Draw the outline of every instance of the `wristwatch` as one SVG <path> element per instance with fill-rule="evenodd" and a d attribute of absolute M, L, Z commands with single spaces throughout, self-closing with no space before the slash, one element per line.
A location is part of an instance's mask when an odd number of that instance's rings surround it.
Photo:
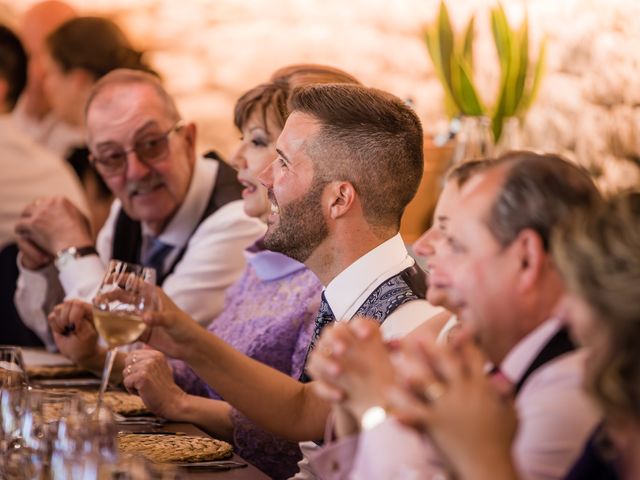
<path fill-rule="evenodd" d="M 76 259 L 89 255 L 95 254 L 97 255 L 98 253 L 94 246 L 90 246 L 78 247 L 73 246 L 68 248 L 61 250 L 57 253 L 55 258 L 54 263 L 57 269 L 60 270 L 66 265 L 70 262 Z"/>
<path fill-rule="evenodd" d="M 383 406 L 374 406 L 367 409 L 362 416 L 360 422 L 362 431 L 370 430 L 374 428 L 385 421 L 387 417 L 387 413 Z"/>

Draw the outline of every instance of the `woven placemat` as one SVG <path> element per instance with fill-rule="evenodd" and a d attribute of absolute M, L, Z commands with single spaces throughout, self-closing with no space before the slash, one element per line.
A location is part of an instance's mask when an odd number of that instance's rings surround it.
<path fill-rule="evenodd" d="M 144 404 L 143 400 L 139 396 L 130 394 L 126 392 L 114 391 L 106 391 L 104 397 L 104 403 L 110 407 L 113 412 L 125 416 L 133 416 L 146 414 L 150 413 Z M 97 402 L 98 392 L 73 389 L 56 389 L 57 392 L 68 392 L 80 395 L 84 403 L 94 406 Z"/>
<path fill-rule="evenodd" d="M 34 380 L 43 379 L 47 379 L 72 378 L 89 376 L 92 374 L 81 367 L 74 365 L 35 365 L 26 367 L 29 378 Z"/>
<path fill-rule="evenodd" d="M 121 431 L 118 435 L 118 445 L 121 452 L 127 454 L 138 454 L 155 463 L 196 462 L 219 460 L 230 457 L 233 452 L 232 446 L 226 442 L 210 438 L 193 436 L 171 434 L 167 435 L 122 433 Z"/>
<path fill-rule="evenodd" d="M 114 391 L 109 391 L 105 393 L 104 399 L 104 403 L 110 407 L 113 412 L 125 416 L 131 416 L 145 414 L 149 413 L 141 397 L 124 392 Z M 89 404 L 93 404 L 97 403 L 98 392 L 80 392 L 85 402 Z"/>

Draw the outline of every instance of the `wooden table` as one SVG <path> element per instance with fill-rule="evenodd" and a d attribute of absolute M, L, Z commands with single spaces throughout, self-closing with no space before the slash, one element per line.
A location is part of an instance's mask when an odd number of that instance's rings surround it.
<path fill-rule="evenodd" d="M 247 464 L 247 467 L 237 468 L 233 468 L 229 470 L 215 471 L 199 471 L 195 469 L 184 468 L 185 478 L 190 479 L 207 479 L 209 478 L 217 480 L 267 480 L 270 478 L 238 455 L 234 454 L 231 460 Z M 159 431 L 182 432 L 192 436 L 201 436 L 210 437 L 205 433 L 192 424 L 180 423 L 168 423 L 160 427 L 155 427 L 151 428 L 145 425 L 120 425 L 118 430 L 131 432 L 140 431 Z"/>
<path fill-rule="evenodd" d="M 208 471 L 185 468 L 183 470 L 187 479 L 205 479 L 209 478 L 219 480 L 268 480 L 269 477 L 240 457 L 234 454 L 231 460 L 247 464 L 246 467 L 215 471 Z M 189 435 L 210 437 L 205 433 L 192 424 L 180 423 L 168 423 L 160 427 L 151 427 L 147 425 L 118 425 L 118 430 L 123 431 L 157 431 L 161 430 L 175 432 L 182 432 Z M 23 354 L 27 367 L 31 364 L 36 365 L 49 365 L 68 364 L 71 363 L 59 354 L 54 354 L 44 351 L 44 349 L 23 349 Z M 49 385 L 45 386 L 41 384 L 41 388 L 54 389 L 57 387 Z M 67 388 L 71 385 L 65 385 L 61 384 L 58 387 Z M 84 387 L 90 389 L 96 389 L 95 385 Z M 83 388 L 75 385 L 74 388 Z"/>

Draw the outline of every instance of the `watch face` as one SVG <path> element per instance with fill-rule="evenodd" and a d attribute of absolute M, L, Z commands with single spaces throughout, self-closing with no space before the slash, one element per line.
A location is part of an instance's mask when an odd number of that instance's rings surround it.
<path fill-rule="evenodd" d="M 59 252 L 58 252 L 54 261 L 55 266 L 59 269 L 71 261 L 86 256 L 93 254 L 97 254 L 97 250 L 92 246 L 87 246 L 85 247 L 70 247 Z"/>
<path fill-rule="evenodd" d="M 59 252 L 54 262 L 57 268 L 60 269 L 66 265 L 70 261 L 76 258 L 76 250 L 74 246 L 72 248 Z"/>
<path fill-rule="evenodd" d="M 366 410 L 362 416 L 361 421 L 361 425 L 363 430 L 369 430 L 375 427 L 386 420 L 387 415 L 386 411 L 383 407 L 379 406 L 374 406 Z"/>

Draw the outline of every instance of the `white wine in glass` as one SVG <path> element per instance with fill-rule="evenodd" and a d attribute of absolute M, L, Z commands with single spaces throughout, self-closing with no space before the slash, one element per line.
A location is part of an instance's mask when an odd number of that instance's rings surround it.
<path fill-rule="evenodd" d="M 155 270 L 151 268 L 116 260 L 111 260 L 104 278 L 93 301 L 93 310 L 94 324 L 99 335 L 106 341 L 108 348 L 98 399 L 97 410 L 101 405 L 103 396 L 107 387 L 113 364 L 118 347 L 135 342 L 145 330 L 145 325 L 142 320 L 143 313 L 156 310 L 157 300 L 155 289 Z"/>

